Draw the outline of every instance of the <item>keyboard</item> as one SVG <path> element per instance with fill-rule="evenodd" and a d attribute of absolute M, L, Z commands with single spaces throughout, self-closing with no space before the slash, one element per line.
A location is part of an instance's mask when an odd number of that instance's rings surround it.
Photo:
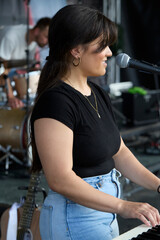
<path fill-rule="evenodd" d="M 158 225 L 155 227 L 147 227 L 147 226 L 143 224 L 139 226 L 134 228 L 131 230 L 126 232 L 115 238 L 113 239 L 116 240 L 160 240 L 160 225 Z"/>

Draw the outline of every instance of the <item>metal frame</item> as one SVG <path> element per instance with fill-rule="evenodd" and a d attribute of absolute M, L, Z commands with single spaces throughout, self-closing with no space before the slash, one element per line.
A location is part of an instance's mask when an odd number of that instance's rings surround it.
<path fill-rule="evenodd" d="M 122 24 L 121 23 L 121 0 L 103 0 L 103 14 L 106 16 L 118 25 Z M 111 56 L 113 57 L 109 59 L 107 69 L 108 76 L 107 77 L 107 85 L 111 84 L 112 83 L 119 82 L 121 81 L 120 76 L 120 69 L 116 64 L 115 56 Z"/>

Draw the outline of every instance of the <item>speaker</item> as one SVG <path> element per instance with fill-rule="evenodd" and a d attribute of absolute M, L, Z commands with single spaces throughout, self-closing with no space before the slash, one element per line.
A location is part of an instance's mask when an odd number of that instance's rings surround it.
<path fill-rule="evenodd" d="M 149 91 L 148 90 L 147 94 L 143 95 L 136 93 L 137 94 L 133 94 L 126 92 L 122 93 L 123 103 L 122 110 L 127 119 L 127 123 L 133 125 L 140 125 L 154 123 L 160 120 L 159 110 L 160 106 L 160 101 L 159 103 L 160 96 L 160 92 L 155 91 L 153 90 Z"/>

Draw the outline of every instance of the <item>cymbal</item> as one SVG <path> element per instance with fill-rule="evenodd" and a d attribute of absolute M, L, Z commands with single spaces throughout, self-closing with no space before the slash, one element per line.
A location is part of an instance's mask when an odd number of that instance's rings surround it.
<path fill-rule="evenodd" d="M 27 66 L 27 60 L 25 59 L 11 60 L 4 60 L 0 59 L 0 64 L 3 64 L 5 68 L 14 68 L 18 67 Z M 40 62 L 35 62 L 35 60 L 29 60 L 29 65 L 31 66 L 39 63 Z"/>

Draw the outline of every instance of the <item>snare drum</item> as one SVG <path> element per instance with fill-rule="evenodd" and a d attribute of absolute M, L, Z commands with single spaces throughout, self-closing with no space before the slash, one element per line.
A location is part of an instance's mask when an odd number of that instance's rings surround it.
<path fill-rule="evenodd" d="M 23 150 L 27 148 L 29 132 L 28 127 L 29 129 L 29 124 L 27 123 L 28 119 L 28 117 L 25 110 L 21 109 L 10 109 L 12 110 L 4 109 L 0 109 L 0 146 L 1 144 L 4 148 L 5 147 L 9 145 L 14 149 L 16 149 Z"/>
<path fill-rule="evenodd" d="M 26 98 L 27 90 L 27 74 L 21 74 L 17 77 L 18 76 L 14 77 L 15 85 L 15 89 L 19 98 L 21 99 L 25 99 Z M 40 75 L 40 71 L 31 71 L 33 72 L 29 72 L 29 87 L 28 92 L 31 98 L 35 98 L 36 93 L 39 80 Z"/>

